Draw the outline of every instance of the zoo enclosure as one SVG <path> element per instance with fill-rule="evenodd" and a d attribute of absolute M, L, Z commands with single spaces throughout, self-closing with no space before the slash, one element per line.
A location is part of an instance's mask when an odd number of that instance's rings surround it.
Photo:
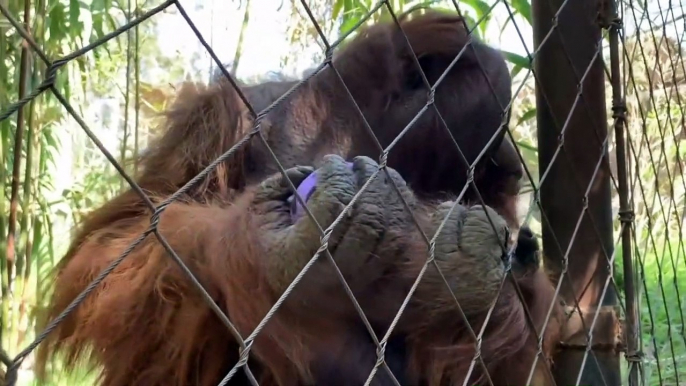
<path fill-rule="evenodd" d="M 685 192 L 683 143 L 686 136 L 682 97 L 685 69 L 683 58 L 684 10 L 681 3 L 587 0 L 535 0 L 531 4 L 535 49 L 513 60 L 520 81 L 514 92 L 514 102 L 528 80 L 535 82 L 538 170 L 524 162 L 532 201 L 524 220 L 540 222 L 546 267 L 552 271 L 558 293 L 566 303 L 569 322 L 551 371 L 557 384 L 614 385 L 618 384 L 677 385 L 686 380 L 686 339 L 683 302 L 686 289 L 686 250 L 684 246 Z M 11 182 L 4 188 L 10 205 L 3 209 L 7 229 L 3 259 L 2 304 L 11 300 L 14 280 L 29 264 L 16 249 L 20 214 L 27 210 L 19 204 L 23 152 L 30 148 L 25 137 L 30 107 L 43 93 L 60 102 L 133 189 L 145 196 L 117 159 L 111 154 L 56 86 L 60 72 L 69 63 L 170 7 L 177 9 L 224 74 L 236 86 L 236 80 L 229 74 L 178 1 L 166 1 L 138 15 L 129 14 L 130 22 L 77 51 L 56 60 L 45 53 L 32 26 L 30 7 L 18 14 L 0 1 L 0 11 L 9 23 L 8 31 L 23 38 L 20 63 L 16 63 L 19 91 L 12 103 L 0 105 L 0 122 L 5 135 L 10 133 L 13 145 L 3 156 L 14 159 L 12 173 L 2 176 Z M 179 191 L 157 207 L 151 206 L 151 226 L 97 280 L 23 350 L 2 353 L 7 384 L 16 384 L 20 367 L 49 333 L 147 237 L 157 237 L 168 246 L 156 229 L 156 220 L 165 207 L 250 140 L 266 143 L 260 135 L 260 117 L 283 101 L 283 96 L 263 111 L 250 110 L 257 123 L 252 131 Z M 242 347 L 242 360 L 228 370 L 222 385 L 240 370 L 251 376 L 247 363 L 251 343 L 265 324 L 261 323 L 249 337 L 241 336 L 174 251 L 169 249 L 169 256 L 181 266 Z M 323 34 L 306 1 L 300 2 L 315 25 L 328 58 L 339 44 L 380 10 L 395 18 L 397 11 L 391 1 L 379 1 L 335 41 Z M 477 28 L 497 6 L 512 16 L 519 11 L 514 1 L 494 0 L 468 26 Z M 324 246 L 333 226 L 322 230 L 322 247 L 273 308 L 274 312 L 316 259 L 333 259 Z M 43 68 L 44 80 L 30 88 L 26 75 L 31 67 Z M 516 143 L 521 144 L 515 119 L 501 128 Z M 333 63 L 327 58 L 288 94 Z M 385 173 L 385 158 L 392 149 L 379 147 L 380 169 L 374 174 Z M 382 354 L 388 336 L 378 337 L 369 331 Z M 370 375 L 389 369 L 381 359 Z M 476 343 L 487 323 L 472 330 Z M 426 269 L 439 269 L 432 259 L 427 258 Z M 429 252 L 434 235 L 424 235 Z M 473 366 L 481 366 L 483 358 L 475 354 Z M 519 146 L 518 154 L 523 161 L 527 148 Z M 526 42 L 519 28 L 515 28 L 525 48 Z M 10 321 L 3 312 L 3 331 Z M 425 110 L 434 108 L 428 95 Z M 353 296 L 362 321 L 367 321 Z M 461 12 L 463 5 L 454 1 L 455 9 Z M 503 106 L 503 118 L 512 106 Z M 427 84 L 427 91 L 441 86 Z M 550 364 L 542 355 L 537 360 Z"/>

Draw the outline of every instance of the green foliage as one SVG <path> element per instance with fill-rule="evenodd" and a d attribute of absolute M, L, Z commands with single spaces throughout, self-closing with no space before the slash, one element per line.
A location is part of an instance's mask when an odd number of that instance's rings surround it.
<path fill-rule="evenodd" d="M 503 55 L 507 61 L 513 64 L 513 68 L 511 72 L 511 75 L 513 78 L 523 70 L 525 69 L 528 70 L 532 68 L 532 60 L 529 58 L 504 50 L 502 51 Z"/>
<path fill-rule="evenodd" d="M 533 25 L 532 15 L 531 8 L 531 3 L 526 0 L 511 0 L 511 5 L 515 12 L 515 13 L 520 15 L 530 24 L 528 25 Z M 508 23 L 509 21 L 512 19 L 508 19 Z"/>

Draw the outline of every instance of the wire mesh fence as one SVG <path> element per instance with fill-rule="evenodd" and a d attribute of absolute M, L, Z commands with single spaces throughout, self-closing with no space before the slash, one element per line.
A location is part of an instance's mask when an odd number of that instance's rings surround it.
<path fill-rule="evenodd" d="M 324 60 L 299 81 L 253 86 L 242 85 L 223 65 L 179 1 L 166 1 L 133 18 L 120 28 L 62 58 L 50 58 L 26 26 L 0 1 L 0 12 L 45 68 L 45 79 L 31 89 L 21 89 L 14 103 L 0 107 L 0 121 L 24 121 L 23 110 L 43 94 L 58 101 L 129 185 L 89 222 L 93 234 L 82 234 L 61 266 L 57 285 L 74 287 L 55 302 L 62 305 L 24 350 L 2 354 L 7 385 L 21 384 L 18 372 L 41 345 L 68 347 L 69 362 L 91 350 L 107 384 L 335 384 L 462 384 L 640 384 L 680 385 L 686 377 L 686 337 L 682 293 L 686 292 L 686 252 L 683 239 L 685 188 L 681 145 L 686 136 L 682 101 L 684 12 L 680 3 L 534 0 L 530 8 L 535 46 L 532 51 L 516 21 L 514 1 L 496 0 L 482 6 L 479 18 L 441 16 L 414 23 L 421 10 L 401 14 L 391 1 L 378 1 L 339 37 L 330 40 L 304 0 L 299 5 L 318 34 Z M 55 85 L 64 67 L 167 9 L 176 8 L 223 75 L 171 112 L 163 130 L 176 135 L 143 153 L 140 175 L 132 177 Z M 503 79 L 493 78 L 497 65 L 474 35 L 496 8 L 508 15 L 528 56 L 515 73 L 511 99 L 503 100 Z M 512 111 L 522 93 L 535 89 L 537 128 L 537 166 L 527 162 Z M 14 243 L 21 163 L 13 162 L 2 300 L 9 298 L 16 275 Z M 488 173 L 508 166 L 521 163 L 530 201 L 524 216 L 514 216 L 503 197 L 513 196 L 506 175 Z M 538 250 L 524 256 L 521 223 L 541 228 L 546 286 L 539 287 Z M 156 282 L 154 293 L 140 293 L 140 299 L 107 295 L 123 287 L 142 288 Z M 301 191 L 312 171 L 295 165 L 317 168 L 317 195 Z M 305 212 L 281 230 L 273 224 L 294 207 Z M 243 267 L 255 277 L 237 279 L 217 269 Z M 386 14 L 385 29 L 363 29 L 378 12 Z M 170 320 L 205 336 L 185 338 L 170 326 Z M 498 111 L 480 111 L 477 96 L 497 101 Z M 23 127 L 16 123 L 13 154 L 22 153 Z M 396 82 L 378 100 L 373 97 L 387 77 Z M 239 263 L 216 262 L 213 253 L 223 250 Z M 186 304 L 174 296 L 194 300 L 191 316 L 178 311 Z M 321 158 L 335 152 L 353 163 L 351 174 L 339 158 Z M 138 318 L 142 315 L 159 316 L 162 329 Z M 402 168 L 409 149 L 418 150 L 410 168 Z M 351 138 L 338 138 L 328 130 L 352 130 Z M 268 307 L 235 301 L 233 297 L 268 302 Z M 150 340 L 150 345 L 127 346 L 127 339 Z M 453 0 L 451 12 L 463 17 L 462 4 Z M 368 227 L 386 227 L 368 236 L 358 222 Z M 176 229 L 166 218 L 183 218 Z M 362 178 L 346 185 L 343 180 L 362 174 Z M 198 159 L 173 159 L 178 152 Z M 108 328 L 131 337 L 101 332 Z M 258 234 L 239 233 L 240 225 Z M 472 228 L 487 225 L 492 234 Z M 260 295 L 270 285 L 273 297 Z M 317 98 L 336 103 L 316 105 Z M 388 43 L 394 56 L 384 57 Z"/>
<path fill-rule="evenodd" d="M 684 31 L 682 17 L 677 17 L 683 10 L 682 4 L 658 3 L 648 5 L 622 3 L 622 19 L 625 24 L 624 31 L 634 31 L 630 37 L 623 37 L 620 49 L 623 70 L 621 86 L 626 94 L 626 111 L 630 118 L 626 121 L 627 157 L 631 206 L 635 212 L 635 224 L 632 230 L 632 256 L 636 270 L 634 282 L 639 321 L 635 356 L 641 356 L 641 362 L 632 357 L 631 364 L 642 363 L 643 367 L 632 372 L 646 384 L 681 384 L 684 380 L 684 310 L 683 306 L 684 276 L 684 198 L 683 147 L 684 129 L 681 79 L 684 75 L 682 44 Z"/>

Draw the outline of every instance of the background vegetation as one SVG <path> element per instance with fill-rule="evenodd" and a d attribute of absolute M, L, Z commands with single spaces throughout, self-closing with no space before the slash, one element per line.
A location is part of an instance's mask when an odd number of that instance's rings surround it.
<path fill-rule="evenodd" d="M 686 185 L 683 177 L 686 132 L 683 111 L 685 68 L 683 58 L 684 13 L 681 4 L 668 8 L 665 1 L 647 0 L 622 4 L 625 28 L 623 52 L 629 123 L 633 204 L 636 210 L 634 258 L 637 266 L 646 384 L 675 385 L 686 380 L 686 339 L 683 304 L 686 300 L 686 257 L 683 236 Z M 74 225 L 86 213 L 103 203 L 125 185 L 122 179 L 63 106 L 47 92 L 0 124 L 0 261 L 2 308 L 0 312 L 0 346 L 7 354 L 16 354 L 37 336 L 35 317 L 47 299 L 46 276 L 64 253 Z M 218 70 L 199 43 L 173 6 L 113 40 L 64 66 L 58 73 L 55 86 L 109 150 L 123 160 L 139 153 L 156 130 L 156 117 L 172 99 L 177 84 L 183 80 L 208 81 Z M 322 44 L 299 1 L 238 1 L 193 0 L 181 2 L 232 73 L 247 82 L 274 75 L 254 71 L 269 53 L 273 57 L 271 70 L 294 76 L 323 58 Z M 22 21 L 49 58 L 59 58 L 99 39 L 161 3 L 155 0 L 0 0 L 16 21 Z M 526 75 L 533 46 L 531 38 L 531 10 L 529 0 L 502 0 L 490 14 L 491 2 L 477 0 L 458 2 L 473 26 L 480 19 L 476 33 L 505 51 L 518 91 L 512 116 L 514 134 L 536 185 L 538 178 L 534 78 Z M 38 86 L 46 75 L 46 68 L 35 54 L 29 51 L 7 19 L 0 17 L 0 112 Z M 312 2 L 313 11 L 330 40 L 350 30 L 372 6 L 372 0 L 329 0 Z M 92 374 L 64 374 L 55 362 L 50 385 L 92 384 Z M 452 1 L 391 1 L 396 12 L 420 5 L 452 9 Z M 19 385 L 34 384 L 31 357 L 22 364 Z M 538 213 L 529 196 L 521 205 L 535 229 L 539 227 Z M 616 250 L 616 284 L 622 292 L 621 250 Z M 264 33 L 267 23 L 277 23 L 272 36 Z M 126 171 L 134 174 L 136 163 L 125 163 Z M 372 21 L 385 15 L 377 11 Z M 611 91 L 607 87 L 609 112 Z M 616 190 L 613 207 L 617 214 Z"/>

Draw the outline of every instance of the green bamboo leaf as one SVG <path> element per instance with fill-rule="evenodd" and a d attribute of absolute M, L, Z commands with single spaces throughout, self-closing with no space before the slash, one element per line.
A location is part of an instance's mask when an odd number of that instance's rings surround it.
<path fill-rule="evenodd" d="M 344 4 L 343 13 L 344 15 L 353 11 L 355 7 L 354 2 L 355 4 L 355 0 L 344 0 Z"/>
<path fill-rule="evenodd" d="M 528 0 L 511 0 L 511 4 L 515 11 L 521 15 L 530 24 L 528 25 L 533 25 L 532 19 L 531 4 Z"/>
<path fill-rule="evenodd" d="M 58 138 L 54 136 L 54 134 L 52 130 L 42 130 L 42 136 L 44 140 L 44 143 L 48 145 L 46 148 L 51 148 L 54 150 L 59 149 L 60 146 Z"/>
<path fill-rule="evenodd" d="M 81 3 L 77 0 L 70 0 L 69 5 L 69 25 L 72 30 L 73 36 L 79 36 L 83 28 L 83 24 L 79 20 L 81 8 Z"/>
<path fill-rule="evenodd" d="M 39 121 L 42 125 L 49 125 L 60 120 L 62 118 L 64 109 L 60 106 L 52 104 L 44 106 L 42 116 Z M 43 132 L 45 135 L 45 132 L 50 130 L 44 130 Z"/>
<path fill-rule="evenodd" d="M 467 15 L 463 15 L 463 16 L 468 27 L 472 32 L 471 33 L 479 40 L 483 39 L 483 35 L 479 28 L 474 28 L 476 25 L 476 20 L 471 17 Z"/>
<path fill-rule="evenodd" d="M 84 75 L 88 73 L 87 65 L 86 61 L 87 61 L 86 57 L 82 56 L 75 59 L 75 60 L 79 68 L 80 73 Z M 83 95 L 87 94 L 87 84 L 86 77 L 82 76 L 82 89 L 81 91 L 85 94 Z"/>
<path fill-rule="evenodd" d="M 517 122 L 517 126 L 518 125 L 527 121 L 535 117 L 537 111 L 536 107 L 532 107 L 524 111 L 524 112 L 520 117 Z"/>
<path fill-rule="evenodd" d="M 54 234 L 53 230 L 54 228 L 54 224 L 50 216 L 45 216 L 44 221 L 47 230 L 47 234 L 49 242 L 46 243 L 48 247 L 48 254 L 51 258 L 52 266 L 56 265 L 56 254 L 54 248 Z"/>
<path fill-rule="evenodd" d="M 358 23 L 361 18 L 359 15 L 353 14 L 351 14 L 344 19 L 345 20 L 341 25 L 340 30 L 340 34 L 342 35 L 346 33 L 350 30 Z"/>
<path fill-rule="evenodd" d="M 512 70 L 511 73 L 511 78 L 515 78 L 516 75 L 520 73 L 523 68 L 520 66 L 515 65 Z"/>
<path fill-rule="evenodd" d="M 66 72 L 66 68 L 62 68 L 56 72 L 55 83 L 55 87 L 58 91 L 63 92 L 66 99 L 70 101 L 70 94 L 68 70 Z"/>
<path fill-rule="evenodd" d="M 528 121 L 532 119 L 536 116 L 537 110 L 535 107 L 524 112 L 517 122 L 517 126 L 518 126 L 524 122 Z"/>
<path fill-rule="evenodd" d="M 45 178 L 41 178 L 39 184 L 39 188 L 40 186 L 41 190 L 53 190 L 54 188 L 54 184 L 50 180 Z M 43 170 L 45 169 L 44 167 Z"/>
<path fill-rule="evenodd" d="M 104 19 L 106 23 L 111 30 L 112 31 L 114 31 L 118 29 L 118 27 L 117 23 L 112 15 L 108 13 L 104 13 Z M 108 47 L 107 43 L 106 45 L 105 43 L 104 47 Z"/>
<path fill-rule="evenodd" d="M 92 35 L 90 41 L 92 43 L 98 40 L 105 35 L 103 28 L 104 22 L 104 13 L 98 13 L 93 15 L 92 19 L 93 23 L 92 25 L 94 33 Z M 99 50 L 95 50 L 94 53 Z"/>
<path fill-rule="evenodd" d="M 37 264 L 41 261 L 43 256 L 40 252 L 40 247 L 43 243 L 43 235 L 42 231 L 43 223 L 40 219 L 40 216 L 33 216 L 33 242 L 31 254 L 32 254 L 34 262 Z M 41 208 L 41 212 L 45 212 L 47 208 L 44 208 L 44 205 L 39 204 Z"/>
<path fill-rule="evenodd" d="M 490 5 L 486 2 L 481 0 L 466 0 L 461 1 L 475 11 L 476 18 L 479 22 L 478 29 L 481 31 L 481 35 L 484 35 L 487 28 L 492 15 L 491 9 Z M 476 25 L 476 21 L 472 24 Z"/>
<path fill-rule="evenodd" d="M 475 11 L 478 19 L 480 19 L 490 11 L 490 7 L 485 1 L 479 0 L 464 0 L 461 2 L 467 5 Z"/>
<path fill-rule="evenodd" d="M 500 35 L 501 37 L 504 32 L 504 31 L 508 24 L 512 21 L 512 17 L 508 16 L 508 17 L 503 24 L 500 29 Z"/>
<path fill-rule="evenodd" d="M 90 7 L 91 11 L 104 11 L 107 9 L 106 0 L 92 0 L 91 5 Z"/>
<path fill-rule="evenodd" d="M 531 62 L 528 57 L 513 53 L 505 50 L 501 50 L 502 53 L 506 60 L 512 63 L 516 66 L 526 69 L 531 69 Z"/>
<path fill-rule="evenodd" d="M 525 142 L 521 141 L 516 141 L 516 145 L 521 148 L 534 152 L 536 152 L 538 151 L 537 147 L 531 145 Z"/>
<path fill-rule="evenodd" d="M 339 15 L 342 9 L 344 9 L 346 0 L 338 0 L 334 3 L 332 11 L 332 18 L 334 19 L 338 18 Z"/>
<path fill-rule="evenodd" d="M 66 35 L 64 29 L 64 22 L 67 18 L 64 5 L 58 2 L 52 9 L 49 14 L 48 18 L 49 32 L 49 36 L 50 40 L 59 41 L 63 39 Z"/>

